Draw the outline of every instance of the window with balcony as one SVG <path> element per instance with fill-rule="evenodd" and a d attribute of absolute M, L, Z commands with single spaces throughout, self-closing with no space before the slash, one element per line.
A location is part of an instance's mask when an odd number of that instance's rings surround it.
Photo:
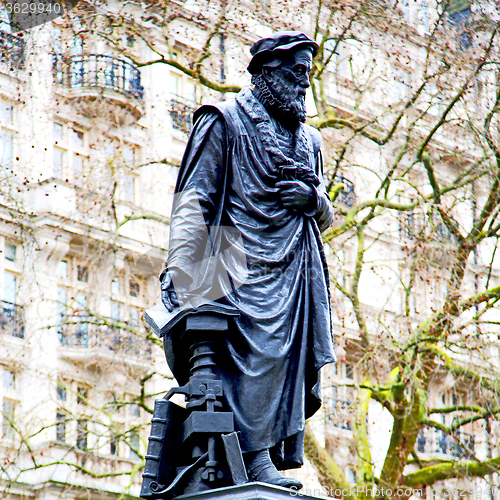
<path fill-rule="evenodd" d="M 92 47 L 88 46 L 78 35 L 68 40 L 61 40 L 59 51 L 55 52 L 53 60 L 54 75 L 56 82 L 72 89 L 82 88 L 89 89 L 95 88 L 112 90 L 134 99 L 143 100 L 144 90 L 141 84 L 141 77 L 139 69 L 135 66 L 131 60 L 124 56 L 116 57 L 111 54 L 100 54 L 92 53 Z"/>
<path fill-rule="evenodd" d="M 472 35 L 473 33 L 470 26 L 472 21 L 472 12 L 471 7 L 473 3 L 469 0 L 452 0 L 444 3 L 449 24 L 456 32 L 458 36 L 458 45 L 460 50 L 466 50 L 472 47 L 473 43 Z"/>
<path fill-rule="evenodd" d="M 88 299 L 86 293 L 78 293 L 75 298 L 73 305 L 74 316 L 77 322 L 75 332 L 74 343 L 79 346 L 84 347 L 89 347 L 89 326 L 88 319 L 89 315 L 88 306 Z"/>
<path fill-rule="evenodd" d="M 178 130 L 185 133 L 189 133 L 192 127 L 192 117 L 196 107 L 196 87 L 193 81 L 182 75 L 171 72 L 168 87 L 171 95 L 169 111 L 171 117 L 173 130 Z"/>
<path fill-rule="evenodd" d="M 333 382 L 323 390 L 325 402 L 324 401 L 326 423 L 341 430 L 352 430 L 351 426 L 353 407 L 356 398 L 354 388 L 348 385 L 355 378 L 354 367 L 350 362 L 335 362 L 335 368 L 332 372 L 333 376 Z"/>
<path fill-rule="evenodd" d="M 441 216 L 438 211 L 433 209 L 431 206 L 426 209 L 417 209 L 400 214 L 400 235 L 405 238 L 425 242 L 443 245 L 451 244 L 456 241 L 454 235 L 444 223 Z"/>
<path fill-rule="evenodd" d="M 0 332 L 6 334 L 19 338 L 24 338 L 24 319 L 23 308 L 18 302 L 18 290 L 19 272 L 17 252 L 17 245 L 4 240 L 0 261 L 0 270 L 2 275 L 0 284 L 1 288 L 0 305 Z"/>
<path fill-rule="evenodd" d="M 452 435 L 446 434 L 442 431 L 431 427 L 422 427 L 417 438 L 416 446 L 418 453 L 440 454 L 449 455 L 455 458 L 462 458 L 468 460 L 472 458 L 475 453 L 476 436 L 473 434 L 461 431 L 457 431 Z"/>
<path fill-rule="evenodd" d="M 353 401 L 353 391 L 351 387 L 332 386 L 325 391 L 325 412 L 326 422 L 336 428 L 344 430 L 352 430 L 351 426 Z"/>
<path fill-rule="evenodd" d="M 57 293 L 56 314 L 56 323 L 58 336 L 61 343 L 65 344 L 65 337 L 67 318 L 68 313 L 67 308 L 67 292 L 66 288 L 62 287 L 58 287 Z"/>
<path fill-rule="evenodd" d="M 335 186 L 341 184 L 342 188 L 338 192 L 335 202 L 343 205 L 348 208 L 352 208 L 356 203 L 357 199 L 355 191 L 355 186 L 354 182 L 338 173 L 328 187 L 329 191 Z"/>
<path fill-rule="evenodd" d="M 66 258 L 58 263 L 56 273 L 59 280 L 55 309 L 55 323 L 59 340 L 62 345 L 72 347 L 88 347 L 90 342 L 89 309 L 88 297 L 87 293 L 90 276 L 88 266 L 80 262 L 73 258 Z"/>
<path fill-rule="evenodd" d="M 11 24 L 8 13 L 4 5 L 0 5 L 0 63 L 5 64 L 5 69 L 10 70 L 13 68 L 22 69 L 24 62 L 24 51 L 25 43 L 22 37 L 17 35 L 12 34 Z"/>

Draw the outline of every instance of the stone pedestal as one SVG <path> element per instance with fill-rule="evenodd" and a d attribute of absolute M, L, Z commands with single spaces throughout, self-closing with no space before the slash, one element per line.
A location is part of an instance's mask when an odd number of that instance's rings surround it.
<path fill-rule="evenodd" d="M 243 485 L 227 487 L 199 493 L 178 496 L 173 500 L 290 500 L 296 498 L 307 499 L 311 500 L 324 499 L 327 497 L 309 496 L 304 492 L 287 489 L 262 483 L 248 483 Z"/>

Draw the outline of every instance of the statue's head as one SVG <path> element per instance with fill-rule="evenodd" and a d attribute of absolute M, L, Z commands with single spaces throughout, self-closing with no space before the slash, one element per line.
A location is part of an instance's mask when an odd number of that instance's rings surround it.
<path fill-rule="evenodd" d="M 270 112 L 287 124 L 295 125 L 306 120 L 305 96 L 306 90 L 310 85 L 309 76 L 312 66 L 312 60 L 318 50 L 318 44 L 303 33 L 292 31 L 284 31 L 258 41 L 252 46 L 250 51 L 253 56 L 247 69 L 252 75 L 252 82 L 255 87 L 254 91 Z"/>

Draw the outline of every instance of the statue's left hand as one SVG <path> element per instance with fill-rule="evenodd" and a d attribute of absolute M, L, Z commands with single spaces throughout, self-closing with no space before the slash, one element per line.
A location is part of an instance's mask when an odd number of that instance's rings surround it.
<path fill-rule="evenodd" d="M 287 208 L 305 212 L 313 209 L 316 199 L 316 195 L 314 189 L 303 182 L 296 180 L 290 181 L 283 181 L 276 183 L 276 187 L 278 187 L 280 191 L 279 192 L 283 205 Z"/>
<path fill-rule="evenodd" d="M 164 275 L 161 284 L 161 294 L 162 302 L 169 312 L 172 312 L 173 308 L 180 306 L 174 286 L 173 282 L 177 277 L 177 273 L 173 270 L 168 270 Z"/>

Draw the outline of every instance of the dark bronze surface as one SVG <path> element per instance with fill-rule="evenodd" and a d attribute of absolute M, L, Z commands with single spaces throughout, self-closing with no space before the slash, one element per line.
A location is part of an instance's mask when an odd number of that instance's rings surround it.
<path fill-rule="evenodd" d="M 251 477 L 264 477 L 274 484 L 286 484 L 276 469 L 298 468 L 303 462 L 303 437 L 305 422 L 320 406 L 319 370 L 325 364 L 335 360 L 331 331 L 328 270 L 320 235 L 333 221 L 333 207 L 324 187 L 320 149 L 320 132 L 305 124 L 305 95 L 317 44 L 302 33 L 285 32 L 258 42 L 252 50 L 252 90 L 244 89 L 233 99 L 214 105 L 202 107 L 195 112 L 193 129 L 179 170 L 170 227 L 169 257 L 160 277 L 164 310 L 148 315 L 148 321 L 164 340 L 167 361 L 181 387 L 170 391 L 185 394 L 190 414 L 183 426 L 183 446 L 192 445 L 192 461 L 207 451 L 210 457 L 194 482 L 202 488 L 203 481 L 213 487 L 227 480 L 227 466 L 233 464 L 228 485 L 238 473 L 239 444 L 249 457 L 262 450 L 271 450 L 258 469 L 265 471 Z M 238 447 L 218 453 L 221 435 L 231 433 L 230 419 L 239 435 Z M 300 487 L 300 482 L 289 481 L 290 487 Z"/>

